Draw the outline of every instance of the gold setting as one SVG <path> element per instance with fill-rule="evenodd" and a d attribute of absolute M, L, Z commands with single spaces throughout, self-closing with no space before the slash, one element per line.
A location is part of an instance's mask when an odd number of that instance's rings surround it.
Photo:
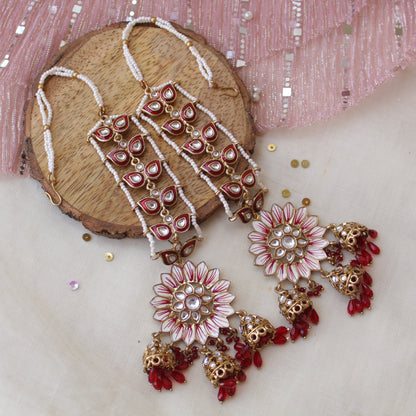
<path fill-rule="evenodd" d="M 227 354 L 223 352 L 217 351 L 211 351 L 207 348 L 202 352 L 206 357 L 204 363 L 205 374 L 214 387 L 219 387 L 222 380 L 225 380 L 230 378 L 234 378 L 236 373 L 241 370 L 241 369 L 237 361 Z"/>
<path fill-rule="evenodd" d="M 275 329 L 271 323 L 266 319 L 260 316 L 252 314 L 248 314 L 244 311 L 239 311 L 240 319 L 240 324 L 241 332 L 244 342 L 249 345 L 251 349 L 255 350 L 259 350 L 269 344 L 273 342 L 272 339 L 275 333 Z M 262 343 L 263 338 L 269 336 L 269 338 L 266 342 Z"/>
<path fill-rule="evenodd" d="M 292 323 L 309 308 L 313 306 L 313 304 L 308 295 L 296 288 L 290 290 L 280 289 L 276 288 L 276 292 L 279 296 L 279 305 L 280 311 L 285 318 L 291 323 Z"/>
<path fill-rule="evenodd" d="M 368 228 L 355 222 L 347 222 L 339 225 L 330 224 L 328 228 L 330 228 L 340 243 L 342 248 L 352 253 L 356 253 L 358 246 L 358 240 L 362 238 L 366 238 L 368 234 Z"/>
<path fill-rule="evenodd" d="M 331 284 L 338 292 L 351 298 L 357 298 L 360 294 L 360 289 L 364 272 L 364 268 L 348 265 L 342 267 L 338 267 L 327 273 L 324 277 L 328 278 Z"/>

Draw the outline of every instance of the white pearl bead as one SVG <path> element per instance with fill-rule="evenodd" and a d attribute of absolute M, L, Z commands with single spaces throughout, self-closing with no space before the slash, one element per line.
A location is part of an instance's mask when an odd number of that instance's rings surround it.
<path fill-rule="evenodd" d="M 256 92 L 252 94 L 252 101 L 255 102 L 259 102 L 260 100 L 260 94 L 257 92 Z"/>
<path fill-rule="evenodd" d="M 250 11 L 246 11 L 243 15 L 243 17 L 247 20 L 251 20 L 253 17 L 253 13 Z"/>

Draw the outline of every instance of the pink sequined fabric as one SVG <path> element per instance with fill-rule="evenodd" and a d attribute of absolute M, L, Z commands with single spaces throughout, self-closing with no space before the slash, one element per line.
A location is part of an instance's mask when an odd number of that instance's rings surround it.
<path fill-rule="evenodd" d="M 390 77 L 416 60 L 416 4 L 414 0 L 345 0 L 341 1 L 321 0 L 189 0 L 180 2 L 172 0 L 149 1 L 133 0 L 67 0 L 58 2 L 50 0 L 1 0 L 0 5 L 1 16 L 0 23 L 1 42 L 0 47 L 0 144 L 1 148 L 0 171 L 7 173 L 25 172 L 20 162 L 24 138 L 23 123 L 24 102 L 33 95 L 32 86 L 35 78 L 63 43 L 71 41 L 88 32 L 112 23 L 144 15 L 161 17 L 194 30 L 202 35 L 227 57 L 245 83 L 253 98 L 252 111 L 259 134 L 277 126 L 294 127 L 307 125 L 319 120 L 326 119 L 357 103 Z"/>

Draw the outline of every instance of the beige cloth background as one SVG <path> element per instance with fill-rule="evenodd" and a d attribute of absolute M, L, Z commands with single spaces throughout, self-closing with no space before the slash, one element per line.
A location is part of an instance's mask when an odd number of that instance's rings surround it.
<path fill-rule="evenodd" d="M 266 205 L 276 202 L 283 203 L 281 189 L 290 188 L 295 205 L 308 196 L 312 201 L 309 211 L 320 216 L 321 224 L 355 219 L 380 231 L 378 243 L 383 251 L 370 269 L 374 280 L 375 300 L 373 310 L 351 319 L 346 312 L 347 300 L 325 284 L 327 291 L 314 302 L 322 320 L 306 340 L 280 347 L 269 347 L 263 352 L 264 366 L 261 371 L 249 369 L 247 381 L 239 386 L 236 396 L 221 406 L 216 400 L 216 392 L 206 380 L 199 362 L 186 372 L 188 384 L 175 386 L 175 392 L 158 393 L 147 383 L 141 368 L 141 356 L 150 335 L 157 327 L 149 301 L 152 296 L 152 288 L 165 266 L 149 260 L 146 240 L 117 241 L 95 236 L 88 244 L 82 240 L 83 227 L 50 205 L 37 182 L 30 179 L 0 177 L 0 189 L 2 193 L 0 263 L 2 284 L 0 292 L 0 416 L 179 415 L 243 415 L 266 414 L 361 416 L 415 415 L 416 355 L 414 237 L 415 233 L 416 133 L 416 68 L 411 68 L 380 88 L 360 105 L 324 123 L 291 131 L 280 129 L 259 138 L 255 156 L 263 167 L 265 181 L 270 189 Z M 253 257 L 248 253 L 247 226 L 227 222 L 222 211 L 203 225 L 207 238 L 193 257 L 194 261 L 204 260 L 221 269 L 223 277 L 232 280 L 232 291 L 237 297 L 233 306 L 261 314 L 276 324 L 284 323 L 278 312 L 273 282 L 252 265 Z M 289 167 L 292 158 L 311 160 L 310 169 Z M 68 286 L 70 280 L 79 280 L 81 288 L 73 293 Z M 112 251 L 116 258 L 110 263 L 104 262 L 104 253 Z M 277 152 L 267 152 L 269 142 L 277 145 Z"/>

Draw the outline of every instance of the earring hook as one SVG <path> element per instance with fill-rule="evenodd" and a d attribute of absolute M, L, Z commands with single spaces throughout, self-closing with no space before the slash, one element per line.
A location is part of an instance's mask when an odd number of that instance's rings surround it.
<path fill-rule="evenodd" d="M 212 82 L 212 87 L 215 88 L 225 91 L 220 94 L 221 95 L 227 96 L 233 98 L 237 97 L 239 92 L 237 88 L 233 87 L 226 87 L 218 85 L 216 82 Z M 231 92 L 232 91 L 234 92 Z"/>
<path fill-rule="evenodd" d="M 51 186 L 53 190 L 56 195 L 57 199 L 57 201 L 54 201 L 54 200 L 51 195 L 51 194 L 45 191 L 44 193 L 47 195 L 52 205 L 56 206 L 60 206 L 62 202 L 62 198 L 60 194 L 56 191 L 55 186 L 56 181 L 52 173 L 50 173 L 48 179 Z"/>

